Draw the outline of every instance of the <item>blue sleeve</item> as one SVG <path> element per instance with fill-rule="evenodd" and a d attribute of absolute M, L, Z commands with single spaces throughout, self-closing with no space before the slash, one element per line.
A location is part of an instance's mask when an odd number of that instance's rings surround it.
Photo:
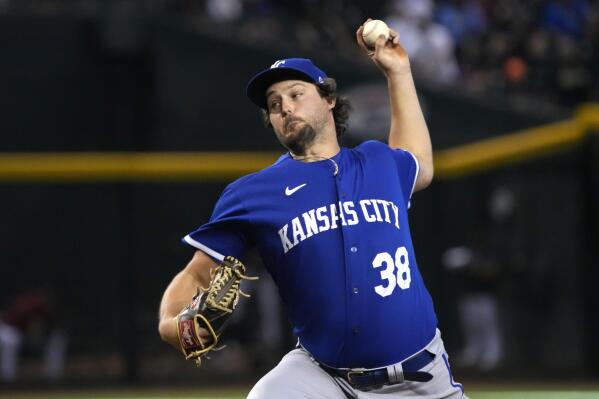
<path fill-rule="evenodd" d="M 399 181 L 404 202 L 406 209 L 410 207 L 410 200 L 413 193 L 419 170 L 419 164 L 417 158 L 411 153 L 402 149 L 396 149 L 390 148 L 387 144 L 374 140 L 370 140 L 360 144 L 361 151 L 368 152 L 381 162 L 385 162 L 380 166 L 392 173 L 397 172 L 396 175 Z M 389 164 L 392 159 L 394 163 L 390 165 Z M 393 170 L 393 165 L 397 168 Z"/>
<path fill-rule="evenodd" d="M 247 213 L 241 202 L 235 194 L 231 186 L 228 186 L 221 195 L 215 206 L 209 222 L 203 225 L 183 238 L 182 241 L 197 249 L 201 250 L 218 261 L 222 261 L 225 256 L 231 256 L 239 258 L 244 254 L 249 247 L 247 239 L 248 220 Z"/>
<path fill-rule="evenodd" d="M 410 200 L 413 193 L 419 170 L 419 164 L 417 158 L 411 153 L 402 149 L 391 149 L 397 168 L 405 203 L 409 209 Z"/>

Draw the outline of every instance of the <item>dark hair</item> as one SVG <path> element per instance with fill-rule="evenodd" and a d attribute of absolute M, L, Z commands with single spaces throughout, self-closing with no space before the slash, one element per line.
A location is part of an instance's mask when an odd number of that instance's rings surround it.
<path fill-rule="evenodd" d="M 335 123 L 337 137 L 340 138 L 348 127 L 348 123 L 347 123 L 351 109 L 350 101 L 345 97 L 338 96 L 337 91 L 337 84 L 335 79 L 331 78 L 325 78 L 323 83 L 315 85 L 321 97 L 329 100 L 336 99 L 335 107 L 332 109 Z M 263 116 L 263 120 L 266 127 L 272 128 L 269 118 L 269 111 L 262 109 Z"/>

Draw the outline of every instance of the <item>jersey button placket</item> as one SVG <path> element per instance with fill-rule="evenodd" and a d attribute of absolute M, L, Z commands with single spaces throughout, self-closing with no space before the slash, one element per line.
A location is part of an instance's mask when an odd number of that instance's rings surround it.
<path fill-rule="evenodd" d="M 342 227 L 345 250 L 347 255 L 345 256 L 347 278 L 346 283 L 347 291 L 349 296 L 348 309 L 358 309 L 360 306 L 360 298 L 357 294 L 359 293 L 359 281 L 361 281 L 361 275 L 359 266 L 358 247 L 355 240 L 355 235 L 358 232 L 351 226 L 347 225 Z M 350 334 L 349 338 L 352 345 L 359 343 L 360 327 L 360 316 L 355 312 L 350 312 L 347 319 L 347 326 Z M 349 187 L 345 184 L 348 179 L 342 179 L 340 172 L 335 178 L 337 189 L 338 197 L 340 201 L 347 200 L 348 196 L 347 193 L 353 191 L 355 187 Z"/>
<path fill-rule="evenodd" d="M 360 279 L 359 272 L 360 274 L 359 268 L 354 267 L 358 264 L 358 258 L 355 258 L 358 252 L 358 248 L 354 243 L 349 249 L 349 253 L 348 266 L 351 270 L 351 276 L 349 281 L 351 289 L 351 295 L 353 299 L 353 306 L 357 308 L 359 302 L 354 302 L 359 300 L 357 294 L 359 293 L 359 289 L 356 283 Z M 355 336 L 359 335 L 361 329 L 355 324 L 360 322 L 359 319 L 354 318 L 351 322 L 353 324 L 353 328 L 351 330 L 352 335 Z"/>

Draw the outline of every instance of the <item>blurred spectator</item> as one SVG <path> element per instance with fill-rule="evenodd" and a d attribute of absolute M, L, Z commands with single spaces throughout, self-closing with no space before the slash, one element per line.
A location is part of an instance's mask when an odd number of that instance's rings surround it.
<path fill-rule="evenodd" d="M 556 81 L 558 93 L 562 104 L 572 106 L 577 104 L 586 100 L 587 94 L 587 89 L 592 85 L 591 72 L 587 67 L 582 50 L 570 36 L 563 35 L 556 38 L 555 47 L 555 54 L 558 64 L 556 74 Z"/>
<path fill-rule="evenodd" d="M 33 289 L 17 295 L 1 315 L 0 320 L 0 380 L 11 382 L 17 380 L 19 367 L 19 358 L 26 352 L 41 352 L 43 360 L 43 376 L 48 380 L 56 380 L 62 378 L 67 341 L 66 335 L 59 325 L 55 305 L 52 297 L 47 289 Z"/>
<path fill-rule="evenodd" d="M 247 0 L 243 2 L 244 12 L 241 22 L 235 26 L 237 26 L 236 38 L 241 42 L 249 45 L 260 46 L 268 46 L 290 40 L 290 36 L 285 29 L 285 25 L 281 13 L 281 6 L 276 4 L 271 0 Z"/>
<path fill-rule="evenodd" d="M 553 49 L 553 45 L 552 36 L 545 29 L 537 28 L 530 33 L 524 44 L 524 51 L 526 56 L 529 72 L 526 77 L 527 90 L 532 95 L 545 97 L 545 99 L 550 99 L 548 92 L 554 91 L 554 80 L 556 65 L 556 61 Z"/>
<path fill-rule="evenodd" d="M 516 56 L 510 56 L 504 64 L 504 73 L 509 84 L 510 83 L 516 85 L 523 81 L 526 77 L 528 71 L 528 67 L 524 60 L 520 57 Z"/>
<path fill-rule="evenodd" d="M 444 0 L 439 2 L 436 8 L 436 20 L 448 29 L 456 43 L 461 43 L 466 38 L 470 36 L 483 33 L 487 27 L 487 21 L 486 14 L 481 1 L 471 0 Z"/>
<path fill-rule="evenodd" d="M 455 55 L 455 47 L 454 42 L 448 30 L 441 25 L 433 21 L 434 3 L 430 0 L 411 1 L 407 0 L 393 0 L 392 6 L 392 13 L 385 18 L 388 25 L 400 34 L 400 42 L 410 57 L 412 68 L 416 77 L 429 81 L 435 84 L 447 84 L 455 82 L 459 76 L 459 72 Z"/>
<path fill-rule="evenodd" d="M 460 295 L 458 302 L 458 309 L 460 325 L 463 336 L 463 346 L 456 358 L 456 364 L 462 367 L 474 368 L 481 371 L 488 371 L 494 369 L 498 364 L 502 356 L 502 344 L 496 294 L 496 284 L 499 272 L 498 265 L 492 260 L 484 258 L 479 249 L 468 246 L 457 246 L 449 248 L 443 253 L 442 262 L 445 268 L 459 279 Z"/>
<path fill-rule="evenodd" d="M 518 239 L 515 234 L 516 222 L 517 199 L 514 191 L 506 185 L 498 184 L 491 189 L 487 197 L 489 201 L 483 207 L 481 216 L 476 218 L 480 224 L 473 229 L 472 236 L 467 244 L 448 248 L 442 255 L 442 264 L 455 278 L 461 294 L 458 300 L 458 309 L 461 329 L 464 339 L 462 350 L 457 355 L 456 364 L 465 367 L 469 367 L 482 371 L 489 371 L 498 367 L 503 356 L 503 344 L 498 302 L 499 289 L 504 281 L 509 281 L 509 275 L 522 263 Z"/>
<path fill-rule="evenodd" d="M 580 39 L 583 35 L 586 24 L 586 17 L 590 11 L 589 3 L 585 0 L 550 0 L 543 8 L 541 16 L 541 26 L 555 33 L 568 35 L 574 39 Z"/>
<path fill-rule="evenodd" d="M 356 49 L 353 25 L 357 26 L 361 21 L 359 16 L 354 15 L 352 6 L 347 2 L 336 0 L 311 0 L 291 1 L 283 1 L 294 20 L 291 24 L 295 30 L 295 39 L 301 51 L 306 53 L 315 52 L 337 55 L 345 53 L 354 53 Z"/>
<path fill-rule="evenodd" d="M 206 5 L 206 9 L 209 16 L 214 20 L 218 22 L 232 22 L 238 20 L 242 16 L 243 12 L 243 4 L 241 0 L 207 0 Z"/>

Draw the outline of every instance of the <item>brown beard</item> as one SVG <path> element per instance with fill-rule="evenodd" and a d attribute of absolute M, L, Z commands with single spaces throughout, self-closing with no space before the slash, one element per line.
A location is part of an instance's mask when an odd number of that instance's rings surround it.
<path fill-rule="evenodd" d="M 279 140 L 283 146 L 290 150 L 293 154 L 300 155 L 304 155 L 307 149 L 314 141 L 316 137 L 316 132 L 311 125 L 305 123 L 294 135 L 285 137 L 279 136 Z M 290 121 L 284 125 L 287 130 L 288 125 L 293 121 Z"/>

